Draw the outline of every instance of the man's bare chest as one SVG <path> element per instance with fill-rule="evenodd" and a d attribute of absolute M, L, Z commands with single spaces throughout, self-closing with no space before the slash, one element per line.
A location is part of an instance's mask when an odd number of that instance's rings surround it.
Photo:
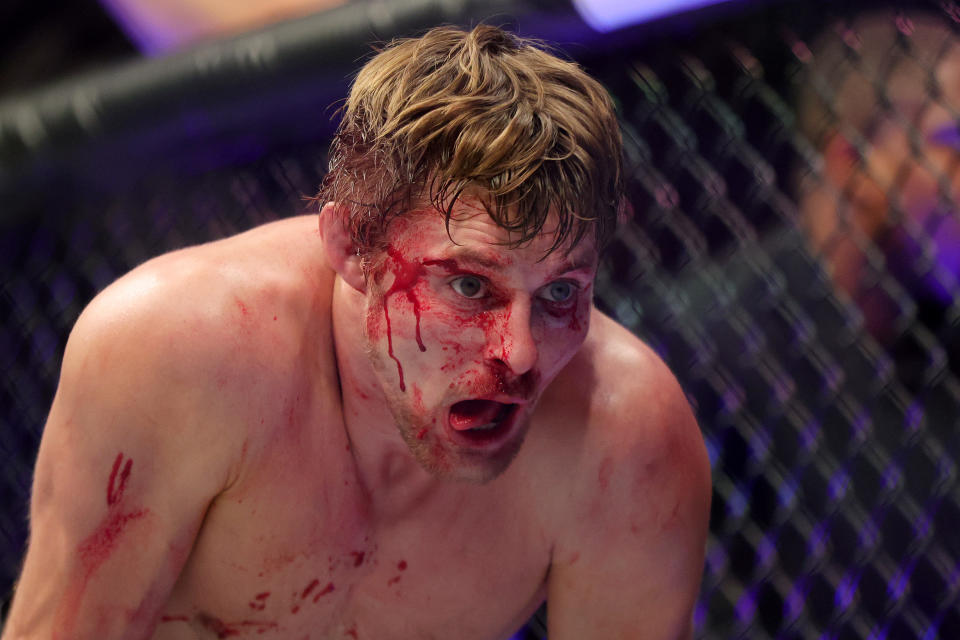
<path fill-rule="evenodd" d="M 188 627 L 200 637 L 351 638 L 401 639 L 418 638 L 505 638 L 530 616 L 544 597 L 544 580 L 549 561 L 549 539 L 517 499 L 448 500 L 432 495 L 414 496 L 409 514 L 384 522 L 372 517 L 353 478 L 344 473 L 334 485 L 328 477 L 311 485 L 307 467 L 297 469 L 295 464 L 275 471 L 285 477 L 263 488 L 223 499 L 212 507 L 157 630 L 156 638 L 184 637 Z"/>

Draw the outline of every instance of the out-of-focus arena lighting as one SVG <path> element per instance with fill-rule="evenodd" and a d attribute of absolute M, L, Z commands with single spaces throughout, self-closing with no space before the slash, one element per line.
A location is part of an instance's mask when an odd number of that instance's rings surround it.
<path fill-rule="evenodd" d="M 594 29 L 601 32 L 610 32 L 627 26 L 644 22 L 669 15 L 733 1 L 731 0 L 572 0 L 580 16 Z"/>

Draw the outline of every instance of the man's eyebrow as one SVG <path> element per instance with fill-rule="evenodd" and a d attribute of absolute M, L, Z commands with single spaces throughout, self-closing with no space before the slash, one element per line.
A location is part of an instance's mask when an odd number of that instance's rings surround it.
<path fill-rule="evenodd" d="M 491 270 L 496 270 L 504 266 L 503 260 L 494 254 L 464 248 L 454 250 L 440 257 L 434 258 L 428 257 L 421 262 L 425 266 L 437 266 L 451 273 L 457 272 L 466 267 L 479 267 Z M 549 277 L 551 279 L 563 274 L 581 271 L 592 271 L 596 265 L 596 258 L 589 254 L 582 254 L 569 260 L 565 260 L 555 269 L 551 273 Z"/>
<path fill-rule="evenodd" d="M 504 266 L 503 260 L 496 257 L 494 255 L 469 249 L 456 249 L 443 256 L 436 258 L 428 258 L 422 261 L 425 266 L 438 266 L 448 271 L 453 272 L 461 268 L 460 265 L 477 266 L 492 270 Z"/>
<path fill-rule="evenodd" d="M 596 265 L 596 261 L 594 257 L 589 255 L 581 255 L 569 261 L 566 261 L 553 271 L 551 277 L 555 277 L 567 273 L 581 271 L 592 271 Z"/>

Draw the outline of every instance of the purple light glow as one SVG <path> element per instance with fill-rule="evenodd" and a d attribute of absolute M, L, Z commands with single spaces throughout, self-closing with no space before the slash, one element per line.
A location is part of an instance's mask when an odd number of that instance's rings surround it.
<path fill-rule="evenodd" d="M 913 522 L 913 525 L 915 536 L 922 539 L 927 537 L 930 533 L 932 526 L 932 520 L 929 512 L 927 512 Z"/>
<path fill-rule="evenodd" d="M 706 447 L 711 468 L 715 468 L 719 455 L 718 449 L 716 444 L 711 436 L 705 433 L 704 442 Z"/>
<path fill-rule="evenodd" d="M 629 2 L 622 0 L 574 0 L 574 4 L 584 21 L 599 32 L 608 32 L 631 25 L 641 23 L 679 13 L 700 9 L 708 6 L 728 3 L 731 0 L 646 0 L 642 2 Z"/>
<path fill-rule="evenodd" d="M 892 491 L 898 487 L 902 481 L 902 473 L 898 466 L 894 463 L 892 463 L 885 468 L 883 475 L 883 484 L 885 488 Z"/>
<path fill-rule="evenodd" d="M 960 566 L 955 564 L 953 569 L 948 576 L 946 581 L 949 586 L 951 591 L 957 588 L 960 583 Z"/>
<path fill-rule="evenodd" d="M 707 613 L 707 608 L 704 603 L 698 601 L 695 607 L 693 617 L 694 625 L 696 629 L 702 629 L 706 623 Z"/>
<path fill-rule="evenodd" d="M 756 614 L 756 601 L 754 593 L 752 591 L 748 591 L 740 598 L 735 607 L 736 615 L 741 622 L 749 622 L 753 620 Z"/>
<path fill-rule="evenodd" d="M 888 631 L 885 627 L 878 628 L 872 629 L 870 634 L 868 635 L 867 640 L 885 640 L 888 636 Z"/>
<path fill-rule="evenodd" d="M 815 449 L 818 441 L 821 430 L 821 426 L 819 422 L 815 420 L 811 420 L 801 434 L 801 446 L 807 451 Z"/>
<path fill-rule="evenodd" d="M 776 547 L 774 542 L 769 536 L 765 536 L 759 543 L 756 550 L 759 563 L 762 567 L 768 567 L 772 565 L 776 552 Z"/>
<path fill-rule="evenodd" d="M 859 580 L 859 576 L 852 574 L 847 574 L 841 580 L 834 594 L 835 607 L 841 610 L 846 610 L 853 604 Z"/>
<path fill-rule="evenodd" d="M 875 524 L 872 520 L 870 520 L 863 523 L 859 531 L 859 539 L 862 547 L 866 549 L 871 549 L 876 546 L 879 538 L 879 532 Z"/>
<path fill-rule="evenodd" d="M 785 621 L 795 620 L 801 614 L 804 609 L 807 593 L 805 582 L 801 577 L 784 600 L 783 611 Z"/>
<path fill-rule="evenodd" d="M 749 504 L 740 488 L 736 488 L 731 493 L 727 501 L 727 510 L 730 515 L 738 518 L 743 516 L 746 512 Z"/>
<path fill-rule="evenodd" d="M 936 640 L 939 636 L 939 631 L 935 623 L 929 627 L 925 630 L 920 640 Z"/>
<path fill-rule="evenodd" d="M 825 553 L 826 535 L 826 524 L 820 522 L 812 531 L 807 546 L 808 555 L 815 557 L 821 557 Z"/>
<path fill-rule="evenodd" d="M 920 401 L 916 401 L 910 405 L 906 412 L 905 421 L 906 430 L 912 434 L 917 432 L 923 426 L 925 418 L 924 406 Z"/>
<path fill-rule="evenodd" d="M 834 473 L 829 483 L 828 491 L 831 501 L 838 501 L 846 495 L 850 485 L 850 479 L 849 475 L 846 471 L 842 469 Z"/>
<path fill-rule="evenodd" d="M 887 584 L 887 594 L 890 599 L 894 601 L 898 601 L 902 599 L 909 587 L 909 579 L 913 569 L 912 565 L 907 565 L 909 566 L 898 569 L 890 579 Z"/>
<path fill-rule="evenodd" d="M 720 545 L 715 545 L 710 549 L 706 555 L 706 564 L 711 574 L 720 575 L 726 570 L 727 560 L 727 556 L 724 548 Z"/>
<path fill-rule="evenodd" d="M 797 482 L 795 478 L 791 478 L 783 481 L 778 488 L 778 499 L 779 503 L 784 509 L 791 510 L 794 508 L 796 502 L 797 488 Z"/>
<path fill-rule="evenodd" d="M 955 278 L 960 276 L 960 221 L 957 211 L 948 211 L 933 215 L 926 225 L 936 249 L 936 260 L 938 265 Z M 945 292 L 949 296 L 952 292 Z M 951 284 L 957 284 L 955 280 Z"/>

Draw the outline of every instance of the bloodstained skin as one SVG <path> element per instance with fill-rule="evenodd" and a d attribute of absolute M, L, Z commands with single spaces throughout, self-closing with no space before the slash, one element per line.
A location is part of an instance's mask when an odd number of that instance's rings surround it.
<path fill-rule="evenodd" d="M 390 296 L 397 292 L 405 292 L 412 305 L 416 321 L 416 338 L 420 352 L 425 352 L 426 348 L 421 338 L 420 329 L 420 303 L 413 290 L 423 272 L 423 266 L 409 261 L 394 247 L 388 246 L 387 253 L 394 263 L 394 281 L 389 289 L 385 292 L 383 302 L 388 342 L 388 354 L 397 363 L 399 378 L 399 384 L 401 391 L 405 391 L 406 387 L 404 381 L 402 365 L 393 352 L 391 320 L 389 316 L 388 305 Z"/>
<path fill-rule="evenodd" d="M 132 466 L 132 459 L 128 459 L 121 472 L 120 471 L 119 485 L 116 484 L 117 479 L 117 475 L 123 460 L 123 452 L 117 454 L 117 456 L 110 474 L 106 490 L 106 498 L 108 507 L 117 503 L 122 496 L 129 478 Z"/>
<path fill-rule="evenodd" d="M 416 338 L 419 349 L 424 353 L 426 349 L 421 337 L 421 302 L 413 291 L 428 266 L 437 266 L 451 274 L 464 273 L 473 273 L 462 269 L 454 259 L 432 259 L 417 263 L 405 258 L 397 248 L 390 246 L 386 252 L 392 261 L 393 283 L 385 293 L 383 301 L 388 343 L 388 354 L 397 364 L 400 390 L 406 391 L 402 364 L 394 353 L 392 339 L 392 326 L 388 308 L 390 296 L 398 292 L 405 293 L 412 306 L 416 322 Z M 512 348 L 512 338 L 507 331 L 510 321 L 512 310 L 505 297 L 501 295 L 502 310 L 488 310 L 466 319 L 460 319 L 461 324 L 471 324 L 482 329 L 488 345 L 500 341 L 499 360 L 509 361 Z M 582 329 L 579 305 L 561 308 L 547 308 L 548 313 L 556 318 L 568 317 L 568 329 L 579 333 Z M 527 391 L 534 379 L 521 379 L 512 384 L 504 382 L 504 372 L 496 369 L 494 386 L 499 392 Z M 422 430 L 418 437 L 422 439 L 426 435 Z M 454 343 L 455 347 L 459 353 L 459 345 Z"/>
<path fill-rule="evenodd" d="M 189 622 L 189 618 L 185 615 L 164 615 L 160 619 L 161 623 L 177 621 Z"/>
<path fill-rule="evenodd" d="M 266 601 L 272 593 L 268 591 L 260 593 L 255 596 L 254 600 L 249 603 L 250 608 L 256 610 L 264 610 L 266 606 Z"/>
<path fill-rule="evenodd" d="M 315 595 L 313 599 L 315 603 L 322 597 L 336 590 L 334 585 L 331 581 L 326 587 Z"/>
<path fill-rule="evenodd" d="M 197 617 L 198 622 L 212 632 L 216 634 L 218 638 L 225 638 L 242 634 L 246 630 L 253 630 L 261 633 L 278 628 L 278 624 L 271 621 L 243 621 L 235 623 L 227 623 L 215 617 L 205 613 L 199 613 Z"/>
<path fill-rule="evenodd" d="M 132 468 L 132 458 L 123 464 L 123 453 L 119 452 L 116 458 L 109 476 L 106 489 L 107 513 L 97 528 L 77 546 L 77 550 L 82 568 L 82 574 L 78 583 L 71 586 L 67 598 L 59 615 L 58 627 L 63 630 L 66 637 L 73 635 L 73 626 L 85 591 L 91 578 L 115 550 L 128 524 L 143 517 L 149 513 L 149 509 L 139 509 L 123 512 L 121 505 Z"/>
<path fill-rule="evenodd" d="M 361 551 L 354 551 L 349 553 L 354 557 L 354 566 L 358 567 L 364 562 L 365 552 Z"/>
<path fill-rule="evenodd" d="M 307 598 L 311 591 L 319 585 L 319 579 L 314 579 L 303 591 L 301 597 L 303 599 Z"/>

